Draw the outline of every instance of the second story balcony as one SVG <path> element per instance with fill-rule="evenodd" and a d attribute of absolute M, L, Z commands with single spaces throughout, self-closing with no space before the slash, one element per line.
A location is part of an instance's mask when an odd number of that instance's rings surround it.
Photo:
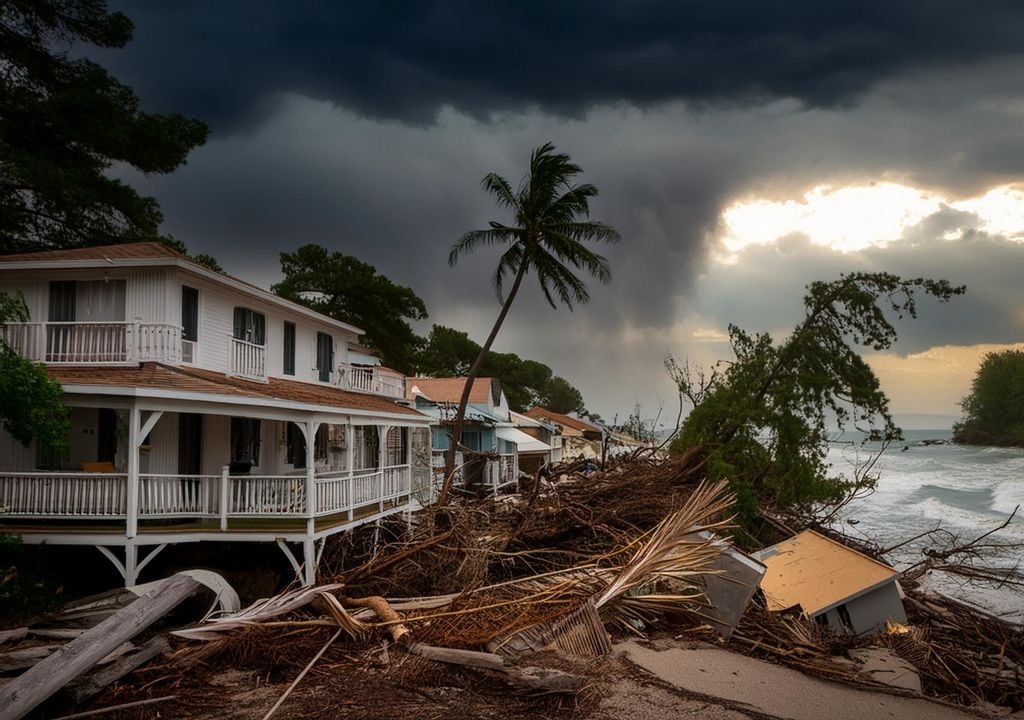
<path fill-rule="evenodd" d="M 401 399 L 405 399 L 405 379 L 402 374 L 388 369 L 375 366 L 339 363 L 335 380 L 335 384 L 342 389 L 368 393 Z"/>
<path fill-rule="evenodd" d="M 127 322 L 36 322 L 10 323 L 0 329 L 0 336 L 7 345 L 20 355 L 37 362 L 66 365 L 113 365 L 152 361 L 176 364 L 181 362 L 181 328 L 165 323 Z"/>
<path fill-rule="evenodd" d="M 263 382 L 267 382 L 266 355 L 266 349 L 264 345 L 236 338 L 230 337 L 230 366 L 231 374 L 241 378 Z"/>

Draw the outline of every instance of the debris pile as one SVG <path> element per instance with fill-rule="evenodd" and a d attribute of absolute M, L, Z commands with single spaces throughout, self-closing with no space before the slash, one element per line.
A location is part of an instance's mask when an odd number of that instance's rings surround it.
<path fill-rule="evenodd" d="M 574 708 L 596 692 L 602 659 L 612 648 L 609 633 L 643 635 L 661 631 L 726 645 L 731 650 L 787 665 L 823 677 L 892 691 L 860 663 L 864 648 L 898 657 L 915 668 L 926 696 L 966 705 L 1024 709 L 1024 629 L 912 587 L 905 589 L 906 624 L 881 622 L 882 633 L 858 635 L 835 628 L 829 615 L 860 592 L 846 592 L 813 608 L 781 607 L 757 588 L 766 567 L 729 543 L 731 496 L 724 485 L 705 481 L 700 449 L 668 460 L 635 455 L 600 473 L 582 465 L 557 467 L 513 495 L 462 500 L 449 507 L 418 512 L 410 526 L 398 518 L 355 531 L 327 549 L 321 568 L 324 584 L 291 590 L 236 611 L 213 614 L 201 623 L 173 632 L 175 653 L 137 675 L 137 686 L 116 685 L 101 698 L 105 705 L 189 695 L 195 668 L 247 670 L 288 687 L 267 688 L 256 717 L 271 718 L 283 706 L 306 717 L 335 717 L 361 702 L 363 711 L 380 697 L 385 676 L 390 702 L 379 717 L 395 716 L 424 698 L 450 692 L 491 693 L 498 717 L 520 715 L 542 706 L 552 712 Z M 835 556 L 860 555 L 860 565 L 881 565 L 872 549 L 841 547 Z M 319 705 L 308 707 L 300 688 L 314 683 L 343 690 L 317 693 Z M 167 713 L 185 715 L 187 707 L 170 703 Z M 819 546 L 834 550 L 825 538 L 814 536 Z M 879 583 L 867 579 L 864 595 Z M 796 519 L 787 518 L 788 527 L 802 527 Z M 215 709 L 218 697 L 203 701 Z"/>

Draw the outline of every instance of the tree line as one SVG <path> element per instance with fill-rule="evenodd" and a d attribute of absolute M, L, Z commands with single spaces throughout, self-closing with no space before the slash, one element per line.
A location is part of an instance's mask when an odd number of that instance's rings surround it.
<path fill-rule="evenodd" d="M 280 256 L 284 279 L 270 288 L 282 297 L 304 304 L 321 313 L 364 329 L 364 343 L 379 352 L 382 364 L 410 375 L 446 377 L 467 375 L 482 349 L 466 332 L 435 323 L 426 337 L 418 336 L 411 324 L 428 318 L 426 304 L 411 288 L 397 284 L 358 258 L 309 243 L 292 252 L 282 252 Z M 512 409 L 523 412 L 536 404 L 558 412 L 585 412 L 582 394 L 567 380 L 554 374 L 546 364 L 510 353 L 487 351 L 479 369 L 479 376 L 500 378 Z"/>

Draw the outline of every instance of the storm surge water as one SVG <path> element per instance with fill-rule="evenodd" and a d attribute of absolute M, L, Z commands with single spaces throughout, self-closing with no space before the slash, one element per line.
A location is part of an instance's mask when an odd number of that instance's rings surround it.
<path fill-rule="evenodd" d="M 852 536 L 871 539 L 883 547 L 890 547 L 937 526 L 957 535 L 965 541 L 1001 525 L 1019 504 L 1021 509 L 1010 525 L 989 539 L 1024 543 L 1024 449 L 988 448 L 947 444 L 952 434 L 949 430 L 905 430 L 906 442 L 889 446 L 872 469 L 879 475 L 877 488 L 872 495 L 851 502 L 842 514 L 842 530 Z M 925 581 L 929 587 L 1020 623 L 1024 621 L 1024 591 L 966 585 L 962 578 L 932 572 Z M 847 476 L 881 447 L 874 443 L 861 444 L 863 437 L 845 432 L 830 448 L 828 458 L 834 472 Z M 899 569 L 922 560 L 923 540 L 896 549 L 888 556 Z M 1024 563 L 1021 550 L 994 556 L 988 564 L 1009 567 Z"/>

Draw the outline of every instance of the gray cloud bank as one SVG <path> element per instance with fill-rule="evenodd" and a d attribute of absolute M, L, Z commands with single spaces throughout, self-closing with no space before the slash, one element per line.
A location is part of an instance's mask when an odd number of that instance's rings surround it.
<path fill-rule="evenodd" d="M 701 327 L 723 330 L 730 321 L 752 330 L 786 330 L 800 318 L 803 285 L 859 268 L 944 277 L 969 285 L 969 295 L 941 308 L 925 305 L 919 322 L 905 324 L 901 353 L 944 343 L 1000 342 L 1019 338 L 1023 314 L 1016 299 L 1024 247 L 971 232 L 971 217 L 931 217 L 904 242 L 847 255 L 809 246 L 799 237 L 777 246 L 748 249 L 734 267 L 709 262 L 721 209 L 739 197 L 795 198 L 814 185 L 892 180 L 962 196 L 1024 177 L 1024 60 L 1015 56 L 1024 6 L 1017 3 L 834 3 L 777 5 L 770 16 L 746 3 L 512 6 L 371 5 L 371 9 L 324 12 L 258 2 L 234 5 L 185 3 L 125 8 L 139 26 L 133 46 L 102 61 L 140 91 L 147 109 L 189 111 L 214 122 L 214 138 L 172 176 L 131 179 L 159 199 L 167 217 L 166 229 L 196 251 L 211 252 L 234 274 L 268 285 L 279 277 L 277 253 L 311 241 L 358 256 L 424 297 L 433 321 L 462 328 L 482 339 L 498 311 L 489 281 L 497 255 L 473 255 L 452 270 L 445 263 L 448 246 L 463 233 L 502 216 L 478 183 L 492 169 L 518 181 L 532 148 L 549 139 L 584 167 L 584 178 L 601 188 L 593 216 L 619 228 L 624 242 L 606 250 L 613 267 L 612 285 L 592 287 L 593 302 L 573 313 L 550 310 L 528 284 L 499 337 L 498 348 L 546 362 L 581 388 L 589 404 L 606 416 L 627 414 L 636 398 L 649 408 L 673 393 L 660 366 L 667 352 L 707 359 L 724 350 L 719 344 L 695 342 L 691 332 Z M 951 226 L 967 228 L 962 241 L 936 241 Z"/>
<path fill-rule="evenodd" d="M 962 65 L 1019 53 L 1024 32 L 1024 6 L 1015 0 L 964 2 L 925 0 L 789 0 L 780 4 L 749 0 L 690 0 L 503 2 L 480 0 L 354 3 L 178 0 L 172 3 L 121 3 L 136 24 L 136 42 L 126 51 L 103 58 L 156 108 L 196 114 L 222 133 L 263 113 L 260 103 L 276 93 L 296 92 L 376 117 L 428 123 L 446 105 L 475 117 L 533 109 L 577 118 L 594 106 L 622 101 L 642 107 L 678 99 L 748 103 L 792 97 L 813 108 L 848 104 L 882 79 L 919 68 Z"/>

